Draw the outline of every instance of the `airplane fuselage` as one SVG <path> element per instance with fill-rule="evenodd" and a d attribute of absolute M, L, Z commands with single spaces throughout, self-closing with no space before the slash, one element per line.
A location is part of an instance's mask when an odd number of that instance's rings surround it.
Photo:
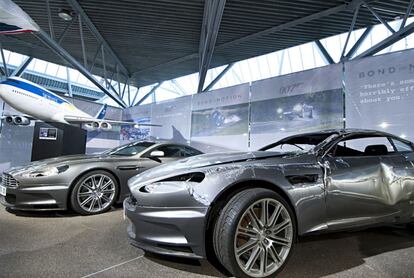
<path fill-rule="evenodd" d="M 9 105 L 16 110 L 43 121 L 59 122 L 69 124 L 65 119 L 65 116 L 84 117 L 91 117 L 90 115 L 78 109 L 72 104 L 65 99 L 29 81 L 14 77 L 15 78 L 10 78 L 0 84 L 0 97 Z"/>

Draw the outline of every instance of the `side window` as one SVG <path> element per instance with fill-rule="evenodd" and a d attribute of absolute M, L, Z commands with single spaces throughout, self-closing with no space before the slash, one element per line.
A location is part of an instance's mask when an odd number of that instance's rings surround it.
<path fill-rule="evenodd" d="M 162 146 L 158 148 L 156 149 L 164 152 L 164 157 L 182 157 L 182 152 L 180 147 L 178 146 L 168 145 L 166 146 Z"/>
<path fill-rule="evenodd" d="M 392 138 L 391 139 L 395 147 L 397 152 L 412 152 L 413 150 L 412 146 L 411 145 L 396 139 Z"/>
<path fill-rule="evenodd" d="M 357 138 L 349 138 L 339 142 L 333 151 L 334 156 L 344 157 L 363 156 L 377 156 L 386 155 L 394 152 L 394 149 L 387 137 L 361 137 Z"/>
<path fill-rule="evenodd" d="M 166 146 L 162 146 L 156 149 L 156 150 L 163 151 L 165 157 L 188 157 L 196 155 L 202 154 L 201 152 L 195 149 L 189 147 L 172 145 L 168 145 Z"/>
<path fill-rule="evenodd" d="M 188 147 L 183 147 L 184 151 L 184 156 L 187 157 L 198 155 L 203 153 L 195 149 Z"/>

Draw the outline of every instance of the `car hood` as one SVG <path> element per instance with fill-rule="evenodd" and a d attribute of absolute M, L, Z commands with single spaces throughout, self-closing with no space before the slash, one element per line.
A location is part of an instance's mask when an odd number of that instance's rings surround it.
<path fill-rule="evenodd" d="M 143 182 L 150 182 L 153 180 L 173 175 L 178 175 L 182 173 L 190 171 L 193 169 L 231 163 L 262 159 L 272 157 L 283 157 L 285 154 L 275 152 L 261 151 L 257 151 L 255 152 L 241 152 L 219 153 L 206 154 L 195 156 L 158 166 L 149 170 L 130 179 L 129 183 L 132 187 Z"/>
<path fill-rule="evenodd" d="M 24 172 L 37 170 L 49 167 L 64 165 L 71 165 L 81 163 L 86 163 L 93 162 L 105 159 L 111 158 L 110 156 L 101 154 L 88 155 L 82 154 L 84 155 L 73 155 L 63 156 L 41 160 L 33 162 L 20 166 L 11 168 L 4 172 L 12 175 L 16 175 L 20 174 Z"/>

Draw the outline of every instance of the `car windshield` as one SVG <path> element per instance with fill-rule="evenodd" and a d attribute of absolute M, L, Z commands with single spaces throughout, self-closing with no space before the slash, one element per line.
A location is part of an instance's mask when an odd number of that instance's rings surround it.
<path fill-rule="evenodd" d="M 144 151 L 145 150 L 149 147 L 153 146 L 156 143 L 150 142 L 136 142 L 124 145 L 111 149 L 103 153 L 108 155 L 129 156 L 133 156 Z"/>
<path fill-rule="evenodd" d="M 308 134 L 290 137 L 281 140 L 275 143 L 271 144 L 259 149 L 259 151 L 269 151 L 283 153 L 302 153 L 307 152 L 318 149 L 332 140 L 332 139 L 337 137 L 337 133 L 319 133 L 317 134 Z"/>

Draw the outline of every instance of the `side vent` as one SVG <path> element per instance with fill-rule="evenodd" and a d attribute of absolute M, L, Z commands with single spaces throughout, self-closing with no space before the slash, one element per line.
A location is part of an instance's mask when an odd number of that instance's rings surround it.
<path fill-rule="evenodd" d="M 319 175 L 317 174 L 310 174 L 308 175 L 292 175 L 286 176 L 287 180 L 293 185 L 297 184 L 301 184 L 314 183 L 318 181 Z"/>

